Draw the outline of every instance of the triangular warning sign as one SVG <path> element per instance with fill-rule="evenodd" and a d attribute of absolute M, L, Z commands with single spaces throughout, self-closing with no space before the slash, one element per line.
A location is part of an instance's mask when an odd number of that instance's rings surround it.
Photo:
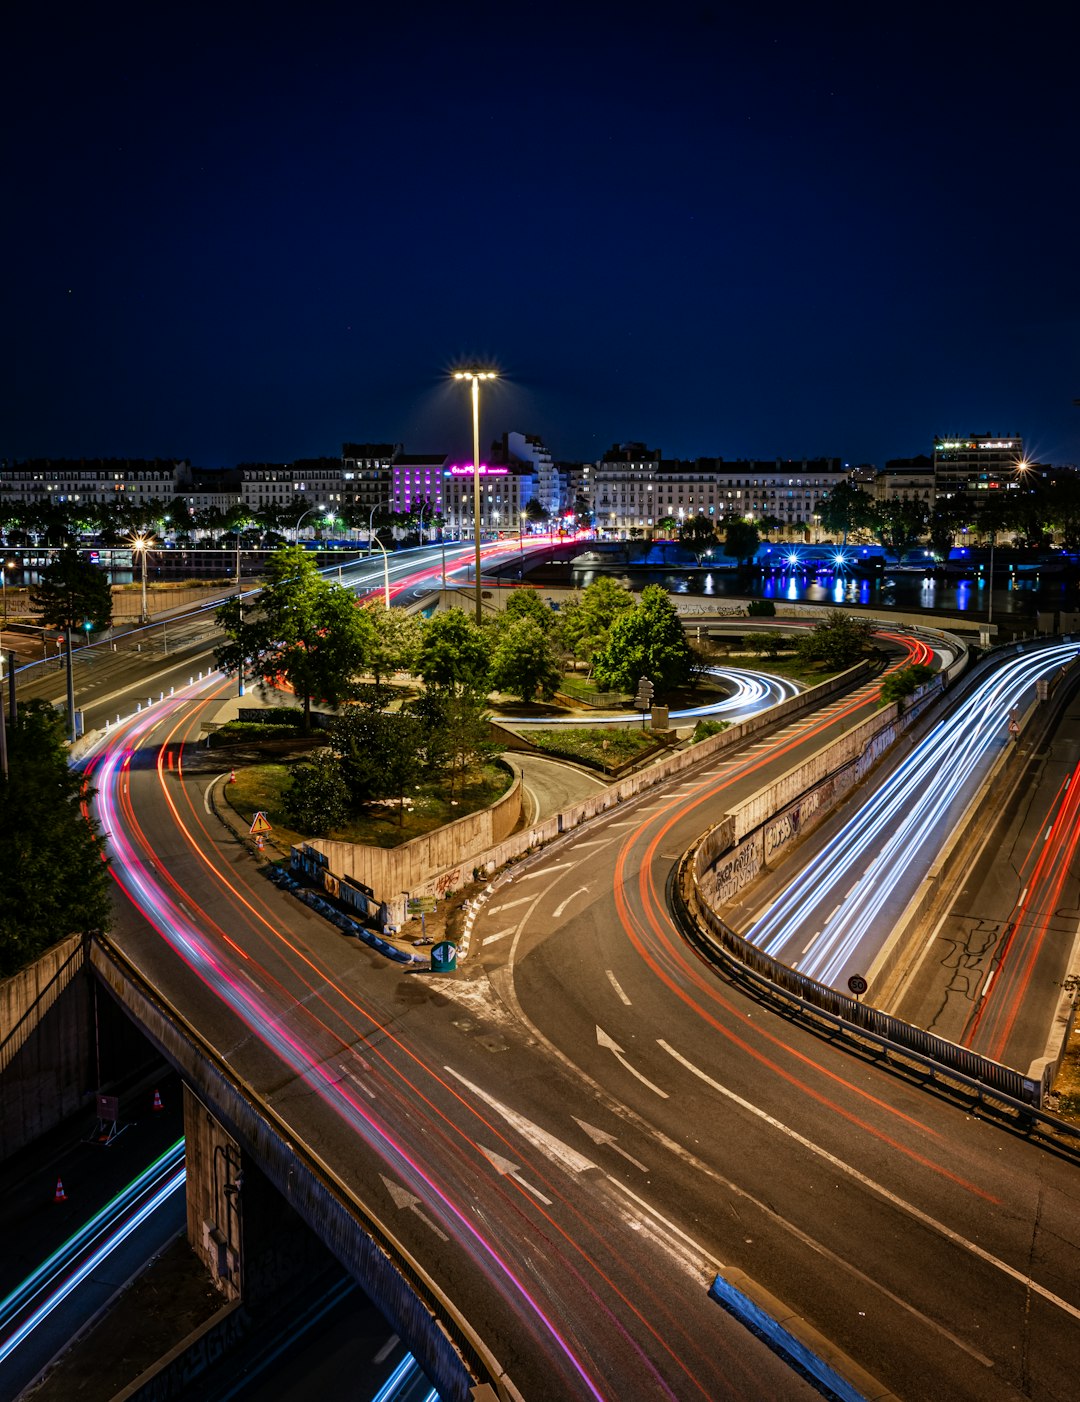
<path fill-rule="evenodd" d="M 251 835 L 262 835 L 269 834 L 272 830 L 272 826 L 267 817 L 266 813 L 262 811 L 257 811 L 253 819 L 250 828 Z"/>

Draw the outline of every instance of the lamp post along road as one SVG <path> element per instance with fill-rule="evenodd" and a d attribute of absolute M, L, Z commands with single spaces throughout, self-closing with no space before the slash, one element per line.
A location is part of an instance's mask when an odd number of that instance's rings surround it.
<path fill-rule="evenodd" d="M 455 380 L 471 382 L 473 440 L 473 486 L 475 593 L 475 618 L 478 625 L 482 620 L 481 593 L 481 495 L 479 449 L 479 381 L 497 379 L 497 372 L 470 370 L 454 372 Z"/>
<path fill-rule="evenodd" d="M 373 537 L 374 544 L 377 544 L 383 554 L 384 560 L 384 606 L 387 611 L 391 608 L 389 585 L 388 560 L 388 554 L 386 548 L 378 537 Z M 369 555 L 370 553 L 370 543 L 369 545 Z"/>
<path fill-rule="evenodd" d="M 303 512 L 297 522 L 294 535 L 294 543 L 299 544 L 299 532 L 300 526 L 307 515 L 317 511 L 324 511 L 327 509 L 322 505 L 316 505 L 308 508 Z"/>

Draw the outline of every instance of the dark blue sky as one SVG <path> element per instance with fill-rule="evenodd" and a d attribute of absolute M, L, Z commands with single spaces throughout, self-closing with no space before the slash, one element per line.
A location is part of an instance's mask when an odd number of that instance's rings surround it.
<path fill-rule="evenodd" d="M 1080 463 L 1080 150 L 1073 6 L 880 6 L 554 3 L 58 6 L 44 1 L 8 20 L 3 67 L 5 210 L 0 456 L 179 455 L 206 466 L 337 453 L 345 439 L 404 441 L 409 451 L 468 451 L 468 400 L 445 372 L 476 357 L 495 362 L 507 377 L 484 401 L 483 439 L 513 428 L 540 434 L 558 457 L 593 458 L 615 440 L 642 439 L 672 455 L 839 456 L 856 463 L 929 450 L 934 432 L 1022 433 L 1041 461 Z"/>

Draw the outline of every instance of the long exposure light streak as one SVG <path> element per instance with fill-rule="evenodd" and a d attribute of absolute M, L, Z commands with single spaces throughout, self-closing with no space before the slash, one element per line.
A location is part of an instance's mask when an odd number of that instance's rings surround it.
<path fill-rule="evenodd" d="M 939 838 L 939 825 L 954 809 L 990 748 L 1005 743 L 1010 708 L 1020 703 L 1036 681 L 1080 654 L 1077 644 L 1064 644 L 1009 658 L 948 718 L 938 723 L 856 814 L 803 869 L 747 934 L 749 940 L 779 958 L 794 939 L 804 939 L 814 912 L 831 901 L 839 902 L 822 924 L 805 956 L 795 961 L 800 970 L 830 984 L 842 979 L 858 953 L 859 962 L 869 965 L 873 952 L 862 949 L 862 941 L 911 868 Z M 854 886 L 849 885 L 852 870 L 862 871 Z"/>
<path fill-rule="evenodd" d="M 43 1263 L 0 1304 L 0 1330 L 8 1328 L 17 1318 L 19 1322 L 9 1333 L 0 1335 L 0 1362 L 7 1358 L 58 1306 L 128 1239 L 149 1217 L 186 1183 L 186 1170 L 183 1164 L 183 1141 L 168 1150 L 93 1217 Z M 31 1312 L 20 1318 L 29 1307 Z"/>

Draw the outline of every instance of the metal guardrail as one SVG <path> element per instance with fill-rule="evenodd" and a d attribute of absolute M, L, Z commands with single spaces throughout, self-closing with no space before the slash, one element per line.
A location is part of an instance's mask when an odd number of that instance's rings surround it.
<path fill-rule="evenodd" d="M 874 1047 L 888 1057 L 908 1062 L 936 1079 L 945 1079 L 961 1084 L 981 1098 L 989 1098 L 1019 1113 L 1029 1125 L 1038 1121 L 1080 1146 L 1080 1129 L 1042 1109 L 1044 1087 L 1042 1079 L 1034 1079 L 838 991 L 781 963 L 730 929 L 702 897 L 694 867 L 704 837 L 680 858 L 673 885 L 673 902 L 684 933 L 707 958 L 740 982 L 749 983 L 755 992 L 817 1022 L 825 1021 L 833 1030 Z"/>

